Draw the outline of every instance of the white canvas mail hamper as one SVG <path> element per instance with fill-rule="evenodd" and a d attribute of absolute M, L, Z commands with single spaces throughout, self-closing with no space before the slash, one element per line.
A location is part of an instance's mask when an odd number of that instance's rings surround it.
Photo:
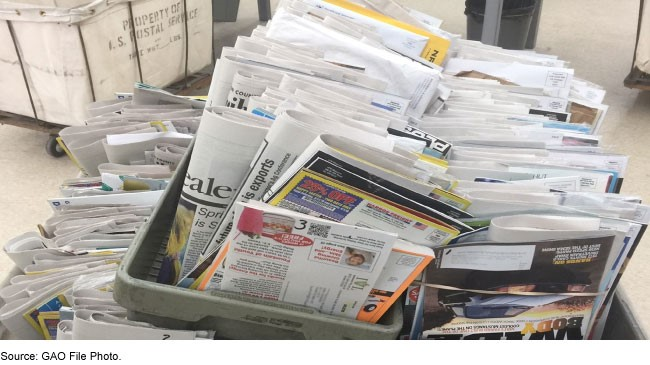
<path fill-rule="evenodd" d="M 113 98 L 115 92 L 127 92 L 133 89 L 134 81 L 140 81 L 159 87 L 164 87 L 202 69 L 212 62 L 212 16 L 210 0 L 24 0 L 20 2 L 0 1 L 0 111 L 28 116 L 51 123 L 66 125 L 80 125 L 85 117 L 85 106 L 92 101 Z"/>

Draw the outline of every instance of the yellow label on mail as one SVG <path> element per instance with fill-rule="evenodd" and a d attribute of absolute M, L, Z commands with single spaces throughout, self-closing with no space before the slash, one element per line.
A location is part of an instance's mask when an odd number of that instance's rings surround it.
<path fill-rule="evenodd" d="M 440 66 L 443 62 L 451 44 L 450 40 L 444 38 L 431 33 L 421 28 L 408 24 L 374 11 L 344 0 L 322 0 L 325 2 L 356 13 L 393 26 L 428 38 L 429 39 L 420 56 L 427 61 Z"/>

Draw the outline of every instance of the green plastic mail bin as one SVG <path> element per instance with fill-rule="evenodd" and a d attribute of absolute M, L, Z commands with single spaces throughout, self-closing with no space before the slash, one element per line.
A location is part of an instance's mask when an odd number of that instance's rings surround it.
<path fill-rule="evenodd" d="M 139 231 L 118 270 L 114 290 L 114 300 L 128 309 L 128 319 L 147 322 L 163 328 L 193 330 L 212 330 L 216 332 L 215 339 L 362 339 L 368 340 L 396 339 L 402 327 L 403 319 L 401 304 L 397 303 L 382 319 L 381 323 L 374 324 L 323 314 L 311 308 L 297 305 L 260 299 L 222 291 L 203 292 L 156 283 L 157 269 L 160 265 L 178 201 L 191 152 L 192 147 L 181 163 L 149 221 Z"/>

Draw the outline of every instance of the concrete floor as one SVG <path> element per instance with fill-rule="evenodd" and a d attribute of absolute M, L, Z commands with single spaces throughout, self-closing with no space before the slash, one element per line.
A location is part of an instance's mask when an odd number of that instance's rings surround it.
<path fill-rule="evenodd" d="M 622 193 L 639 195 L 650 202 L 650 171 L 645 171 L 645 167 L 650 165 L 650 125 L 650 93 L 625 88 L 622 83 L 632 63 L 639 7 L 639 0 L 622 0 L 614 2 L 603 0 L 544 0 L 536 51 L 558 55 L 563 60 L 570 61 L 578 77 L 600 84 L 608 91 L 605 101 L 610 107 L 602 132 L 605 145 L 612 151 L 632 156 Z M 0 175 L 0 204 L 4 207 L 0 220 L 0 244 L 21 233 L 32 230 L 52 214 L 45 200 L 58 195 L 58 184 L 65 179 L 76 176 L 77 170 L 66 158 L 56 159 L 46 155 L 44 148 L 48 135 L 41 133 L 4 125 L 0 129 L 0 164 L 6 171 Z M 626 271 L 622 285 L 633 304 L 633 311 L 646 333 L 650 333 L 650 271 L 650 234 L 647 234 Z M 464 2 L 457 0 L 402 0 L 403 4 L 445 20 L 441 28 L 451 32 L 465 34 Z M 256 0 L 241 0 L 238 22 L 234 23 L 220 23 L 215 27 L 216 45 L 232 44 L 237 34 L 247 34 L 258 24 Z M 6 256 L 0 252 L 0 283 L 13 266 Z M 272 1 L 273 9 L 278 1 Z"/>

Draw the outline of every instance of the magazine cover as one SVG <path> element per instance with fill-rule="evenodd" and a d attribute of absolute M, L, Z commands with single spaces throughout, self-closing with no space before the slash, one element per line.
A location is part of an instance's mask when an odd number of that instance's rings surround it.
<path fill-rule="evenodd" d="M 427 269 L 424 290 L 419 293 L 425 296 L 414 323 L 422 326 L 421 339 L 585 339 L 589 330 L 590 320 L 596 299 L 605 294 L 598 291 L 605 272 L 609 269 L 606 265 L 615 236 L 607 231 L 601 235 L 583 238 L 524 243 L 508 243 L 486 242 L 456 245 L 435 249 L 436 262 Z"/>
<path fill-rule="evenodd" d="M 470 340 L 486 339 L 523 340 L 580 340 L 585 339 L 596 296 L 548 295 L 524 295 L 484 294 L 472 291 L 452 290 L 425 286 L 420 294 L 424 291 L 424 305 L 421 321 L 423 329 L 421 339 L 437 340 L 441 339 Z"/>

